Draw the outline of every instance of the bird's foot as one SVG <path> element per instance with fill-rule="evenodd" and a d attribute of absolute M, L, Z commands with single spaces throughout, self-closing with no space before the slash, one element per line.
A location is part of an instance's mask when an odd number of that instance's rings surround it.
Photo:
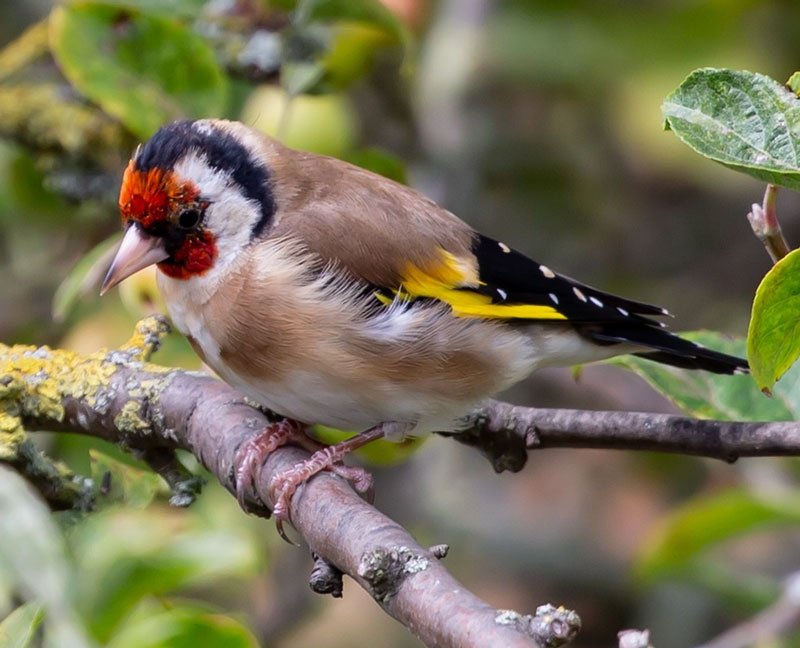
<path fill-rule="evenodd" d="M 323 470 L 329 470 L 352 483 L 357 492 L 365 494 L 371 504 L 374 498 L 373 481 L 370 473 L 361 468 L 347 466 L 341 463 L 346 455 L 368 443 L 384 437 L 394 423 L 378 425 L 337 444 L 325 447 L 313 453 L 311 457 L 289 469 L 274 476 L 270 483 L 269 489 L 270 497 L 273 502 L 273 513 L 278 531 L 283 539 L 289 542 L 283 527 L 285 520 L 291 523 L 290 508 L 291 499 L 298 487 Z"/>
<path fill-rule="evenodd" d="M 372 474 L 363 468 L 348 466 L 341 462 L 328 467 L 332 472 L 341 477 L 352 484 L 353 488 L 359 493 L 365 496 L 368 503 L 374 504 L 374 480 Z"/>
<path fill-rule="evenodd" d="M 305 425 L 290 419 L 282 419 L 268 425 L 262 433 L 244 442 L 237 452 L 234 461 L 235 485 L 237 500 L 244 511 L 249 512 L 249 507 L 246 496 L 248 487 L 252 486 L 255 472 L 261 465 L 269 454 L 292 440 L 305 448 L 306 441 L 312 441 L 305 433 Z"/>

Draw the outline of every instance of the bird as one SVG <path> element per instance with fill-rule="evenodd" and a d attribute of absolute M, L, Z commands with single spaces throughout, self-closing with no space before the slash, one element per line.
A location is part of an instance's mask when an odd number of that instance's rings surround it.
<path fill-rule="evenodd" d="M 275 139 L 234 120 L 204 119 L 166 124 L 135 151 L 122 177 L 119 202 L 125 235 L 103 283 L 102 294 L 138 270 L 156 264 L 158 285 L 173 323 L 205 363 L 223 380 L 281 418 L 237 451 L 235 488 L 242 504 L 257 467 L 276 447 L 293 441 L 314 451 L 309 459 L 272 478 L 270 493 L 279 527 L 289 516 L 290 500 L 297 488 L 320 470 L 329 469 L 348 478 L 364 493 L 372 486 L 367 472 L 340 463 L 347 453 L 377 438 L 397 439 L 456 428 L 477 405 L 543 367 L 577 365 L 628 353 L 671 366 L 728 374 L 747 372 L 747 361 L 706 348 L 669 332 L 660 318 L 670 314 L 661 307 L 607 293 L 562 275 L 498 240 L 485 236 L 426 196 L 405 185 L 337 159 L 288 148 Z M 304 433 L 314 423 L 358 433 L 337 445 L 320 447 Z"/>

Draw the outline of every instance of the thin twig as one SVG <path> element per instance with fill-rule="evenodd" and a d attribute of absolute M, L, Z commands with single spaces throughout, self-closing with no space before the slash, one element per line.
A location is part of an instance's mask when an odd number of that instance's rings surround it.
<path fill-rule="evenodd" d="M 800 572 L 795 572 L 786 579 L 782 595 L 777 601 L 750 619 L 726 631 L 722 634 L 701 646 L 700 648 L 745 648 L 758 645 L 778 645 L 777 640 L 800 626 Z"/>
<path fill-rule="evenodd" d="M 598 411 L 520 407 L 499 401 L 490 401 L 466 419 L 463 431 L 438 433 L 475 448 L 488 458 L 497 472 L 507 471 L 518 472 L 525 464 L 529 450 L 566 447 L 665 452 L 707 457 L 732 462 L 741 457 L 770 456 L 800 456 L 800 424 L 796 422 L 743 422 L 708 420 L 662 414 L 618 411 Z"/>
<path fill-rule="evenodd" d="M 747 217 L 754 233 L 764 245 L 773 262 L 776 263 L 790 252 L 790 248 L 784 237 L 777 215 L 776 204 L 778 187 L 769 183 L 766 188 L 762 206 L 754 203 Z"/>

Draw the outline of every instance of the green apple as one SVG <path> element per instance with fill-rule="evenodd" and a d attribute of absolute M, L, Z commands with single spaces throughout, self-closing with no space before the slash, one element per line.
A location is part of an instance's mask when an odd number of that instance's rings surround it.
<path fill-rule="evenodd" d="M 330 156 L 341 157 L 353 148 L 358 136 L 358 126 L 353 106 L 346 95 L 340 93 L 319 95 L 298 95 L 292 98 L 282 88 L 272 85 L 266 85 L 255 89 L 245 104 L 241 118 L 244 123 L 277 138 L 290 147 Z"/>

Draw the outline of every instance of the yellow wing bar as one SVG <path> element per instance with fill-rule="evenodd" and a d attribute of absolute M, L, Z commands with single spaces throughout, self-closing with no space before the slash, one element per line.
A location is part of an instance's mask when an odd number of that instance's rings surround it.
<path fill-rule="evenodd" d="M 434 298 L 450 305 L 457 317 L 509 318 L 563 320 L 567 317 L 551 306 L 538 304 L 494 304 L 489 296 L 470 290 L 470 286 L 477 288 L 482 283 L 478 277 L 477 268 L 467 261 L 459 259 L 445 250 L 441 250 L 442 258 L 441 263 L 426 270 L 412 264 L 408 265 L 403 277 L 402 288 L 411 298 L 420 297 Z"/>

